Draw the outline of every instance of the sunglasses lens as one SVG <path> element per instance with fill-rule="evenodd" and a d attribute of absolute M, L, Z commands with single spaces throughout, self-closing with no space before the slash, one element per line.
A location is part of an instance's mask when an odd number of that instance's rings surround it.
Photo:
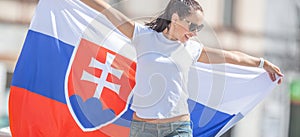
<path fill-rule="evenodd" d="M 203 24 L 199 25 L 199 26 L 193 23 L 191 23 L 189 29 L 191 32 L 196 31 L 197 32 L 201 30 L 204 26 Z"/>
<path fill-rule="evenodd" d="M 194 31 L 197 32 L 201 30 L 204 26 L 203 24 L 199 25 L 193 23 L 185 19 L 183 20 L 186 21 L 189 25 L 189 31 L 194 32 Z"/>
<path fill-rule="evenodd" d="M 203 29 L 204 25 L 202 24 L 198 26 L 197 30 L 199 31 Z"/>
<path fill-rule="evenodd" d="M 189 27 L 190 32 L 191 31 L 193 31 L 197 30 L 197 25 L 196 25 L 193 23 L 191 23 Z"/>

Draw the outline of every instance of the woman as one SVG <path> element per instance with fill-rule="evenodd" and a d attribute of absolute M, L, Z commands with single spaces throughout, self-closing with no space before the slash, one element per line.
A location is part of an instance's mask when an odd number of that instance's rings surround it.
<path fill-rule="evenodd" d="M 275 81 L 275 75 L 283 76 L 279 68 L 268 61 L 261 58 L 256 58 L 240 52 L 215 49 L 207 47 L 203 47 L 201 43 L 199 43 L 188 39 L 197 35 L 196 32 L 200 31 L 203 26 L 203 12 L 202 8 L 196 0 L 171 0 L 162 14 L 156 19 L 144 26 L 130 20 L 120 12 L 113 8 L 108 4 L 101 0 L 81 0 L 86 4 L 104 14 L 124 35 L 131 39 L 137 53 L 136 85 L 133 98 L 132 108 L 135 112 L 133 116 L 133 121 L 131 127 L 130 136 L 138 136 L 142 137 L 155 136 L 192 136 L 192 131 L 190 125 L 190 120 L 187 102 L 187 94 L 185 82 L 189 68 L 195 61 L 206 63 L 228 63 L 246 66 L 259 67 L 263 68 L 268 72 L 271 79 Z M 278 84 L 282 83 L 280 78 Z"/>

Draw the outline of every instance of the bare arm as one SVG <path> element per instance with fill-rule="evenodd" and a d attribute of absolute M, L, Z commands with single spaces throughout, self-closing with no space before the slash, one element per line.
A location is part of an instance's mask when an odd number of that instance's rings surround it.
<path fill-rule="evenodd" d="M 246 66 L 256 67 L 259 65 L 260 61 L 260 59 L 255 57 L 250 56 L 246 54 L 236 51 L 229 51 L 217 49 L 206 47 L 204 47 L 201 55 L 198 61 L 201 62 L 211 64 L 223 63 L 227 63 L 239 65 Z"/>
<path fill-rule="evenodd" d="M 200 62 L 212 64 L 223 63 L 227 63 L 245 66 L 258 67 L 260 62 L 260 59 L 256 57 L 254 57 L 238 51 L 229 51 L 217 49 L 206 47 L 204 47 L 200 57 L 199 57 L 198 61 Z M 265 61 L 263 68 L 268 72 L 270 77 L 273 81 L 276 80 L 275 74 L 282 77 L 283 75 L 278 67 L 266 60 Z M 281 79 L 277 82 L 280 84 L 282 79 Z"/>
<path fill-rule="evenodd" d="M 134 30 L 134 22 L 129 20 L 125 15 L 120 12 L 109 5 L 109 4 L 102 0 L 80 0 L 84 3 L 94 9 L 100 12 L 104 15 L 111 21 L 113 25 L 117 27 L 117 29 L 121 32 L 126 36 L 131 39 L 132 39 Z"/>

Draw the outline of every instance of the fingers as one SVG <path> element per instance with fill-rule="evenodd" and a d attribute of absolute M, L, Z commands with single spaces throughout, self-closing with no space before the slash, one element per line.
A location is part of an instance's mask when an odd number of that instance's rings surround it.
<path fill-rule="evenodd" d="M 269 76 L 272 81 L 275 81 L 276 79 L 275 73 L 269 73 Z"/>
<path fill-rule="evenodd" d="M 280 78 L 277 83 L 280 84 L 282 83 L 282 78 Z"/>
<path fill-rule="evenodd" d="M 277 83 L 280 84 L 282 83 L 282 76 L 283 78 L 284 74 L 283 75 L 279 68 L 270 62 L 267 61 L 266 65 L 267 66 L 263 68 L 268 72 L 270 79 L 274 82 L 277 78 L 278 75 L 280 77 Z"/>
<path fill-rule="evenodd" d="M 276 81 L 276 75 L 278 74 L 272 73 L 268 73 L 270 78 L 273 82 Z M 277 83 L 280 84 L 282 83 L 282 76 L 278 79 Z"/>
<path fill-rule="evenodd" d="M 274 66 L 275 73 L 279 76 L 282 77 L 285 75 L 281 73 L 280 69 L 276 66 Z"/>

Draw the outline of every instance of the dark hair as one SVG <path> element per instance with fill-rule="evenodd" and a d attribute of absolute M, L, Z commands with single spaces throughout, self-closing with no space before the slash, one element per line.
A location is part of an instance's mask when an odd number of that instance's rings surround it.
<path fill-rule="evenodd" d="M 193 9 L 195 10 L 199 10 L 203 12 L 203 10 L 200 4 L 195 0 L 170 0 L 170 1 L 165 9 L 157 18 L 150 22 L 145 24 L 145 25 L 154 30 L 158 32 L 162 32 L 165 28 L 169 29 L 169 25 L 171 22 L 171 18 L 174 13 L 177 13 L 180 18 L 182 19 L 185 17 L 186 17 L 191 14 L 191 10 Z"/>

